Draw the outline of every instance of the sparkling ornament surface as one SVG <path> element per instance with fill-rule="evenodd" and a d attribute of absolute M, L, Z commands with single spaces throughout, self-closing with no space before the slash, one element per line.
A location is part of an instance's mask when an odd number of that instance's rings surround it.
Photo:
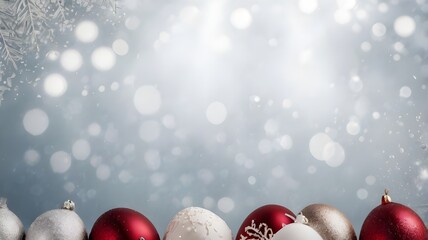
<path fill-rule="evenodd" d="M 0 239 L 3 240 L 19 240 L 23 239 L 24 235 L 24 229 L 23 225 L 21 221 L 13 212 L 9 210 L 6 203 L 6 199 L 2 198 L 0 198 Z"/>
<path fill-rule="evenodd" d="M 168 226 L 167 230 L 163 239 L 166 240 L 179 240 L 183 239 L 190 240 L 216 240 L 220 239 L 225 240 L 232 240 L 232 234 L 230 229 L 224 220 L 212 212 L 208 210 L 202 208 L 196 207 L 189 207 L 177 213 L 175 217 L 171 220 Z"/>
<path fill-rule="evenodd" d="M 307 217 L 300 213 L 295 219 L 295 222 L 287 225 L 285 226 L 281 229 L 273 236 L 272 240 L 323 240 L 323 238 L 311 227 L 307 225 L 309 221 Z"/>
<path fill-rule="evenodd" d="M 365 220 L 361 229 L 359 240 L 390 240 L 394 239 L 405 240 L 428 240 L 428 233 L 423 221 L 413 210 L 408 207 L 401 204 L 392 202 L 386 191 L 384 196 L 382 198 L 382 204 L 371 211 Z"/>
<path fill-rule="evenodd" d="M 116 208 L 108 211 L 103 214 L 98 218 L 93 227 L 90 234 L 89 239 L 92 240 L 160 240 L 159 235 L 156 229 L 149 219 L 142 214 L 138 212 L 131 209 L 125 208 Z"/>
<path fill-rule="evenodd" d="M 66 209 L 55 209 L 44 213 L 35 219 L 35 220 L 31 225 L 26 236 L 26 240 L 87 240 L 87 235 L 84 223 L 78 215 L 74 211 Z"/>
<path fill-rule="evenodd" d="M 329 205 L 325 204 L 313 204 L 306 207 L 301 211 L 308 219 L 308 225 L 317 231 L 321 235 L 323 239 L 346 240 L 355 240 L 357 239 L 354 228 L 350 222 L 342 212 L 335 208 Z"/>
<path fill-rule="evenodd" d="M 295 216 L 293 212 L 283 206 L 271 204 L 263 206 L 255 210 L 251 213 L 248 216 L 243 222 L 236 236 L 236 240 L 252 239 L 257 240 L 267 240 L 272 238 L 274 234 L 284 226 L 293 223 Z"/>

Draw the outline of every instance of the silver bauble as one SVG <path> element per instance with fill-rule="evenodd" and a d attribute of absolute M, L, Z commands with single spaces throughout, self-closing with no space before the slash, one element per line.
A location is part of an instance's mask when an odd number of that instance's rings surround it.
<path fill-rule="evenodd" d="M 0 200 L 0 239 L 15 240 L 22 240 L 24 235 L 24 230 L 23 225 L 19 218 L 11 211 L 8 208 L 6 203 L 6 199 L 2 198 Z"/>
<path fill-rule="evenodd" d="M 324 239 L 345 240 L 357 240 L 356 234 L 352 225 L 345 215 L 337 209 L 329 205 L 323 204 L 313 204 L 303 208 L 302 212 L 309 220 L 308 225 L 315 229 Z"/>
<path fill-rule="evenodd" d="M 35 219 L 35 220 L 31 225 L 27 233 L 26 240 L 87 240 L 87 235 L 84 223 L 78 215 L 73 211 L 74 207 L 74 203 L 70 201 L 65 201 L 63 209 L 49 210 L 51 211 L 46 212 Z"/>

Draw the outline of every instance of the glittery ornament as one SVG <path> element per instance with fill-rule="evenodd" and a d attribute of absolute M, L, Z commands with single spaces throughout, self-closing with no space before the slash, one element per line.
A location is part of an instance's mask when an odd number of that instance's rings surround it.
<path fill-rule="evenodd" d="M 2 198 L 0 198 L 0 239 L 11 240 L 19 240 L 23 239 L 24 235 L 24 230 L 23 225 L 19 218 L 11 211 L 8 208 L 6 203 L 6 199 Z"/>
<path fill-rule="evenodd" d="M 87 240 L 87 235 L 83 221 L 80 218 L 74 211 L 75 204 L 69 200 L 64 203 L 64 204 L 62 209 L 57 209 L 48 211 L 36 218 L 36 219 L 31 225 L 26 236 L 26 240 L 71 240 Z"/>
<path fill-rule="evenodd" d="M 306 207 L 301 211 L 309 220 L 308 225 L 317 231 L 324 239 L 345 240 L 355 240 L 357 239 L 354 228 L 350 222 L 342 212 L 335 208 L 331 206 L 324 204 L 313 204 Z"/>
<path fill-rule="evenodd" d="M 279 205 L 274 205 L 272 204 L 263 206 L 253 211 L 243 222 L 236 236 L 236 240 L 268 240 L 272 238 L 274 234 L 284 226 L 288 224 L 293 223 L 295 215 L 288 209 L 284 207 Z"/>
<path fill-rule="evenodd" d="M 196 207 L 189 207 L 177 213 L 175 217 L 171 220 L 169 224 L 163 240 L 210 240 L 232 240 L 232 234 L 230 229 L 224 221 L 220 217 L 208 210 L 202 208 Z"/>
<path fill-rule="evenodd" d="M 382 198 L 381 205 L 372 210 L 364 221 L 360 234 L 360 240 L 428 240 L 428 232 L 421 218 L 410 208 L 401 204 L 392 202 L 386 189 Z"/>
<path fill-rule="evenodd" d="M 271 240 L 323 240 L 323 238 L 314 229 L 307 225 L 309 221 L 301 212 L 295 219 L 295 222 L 287 225 L 282 228 L 276 233 L 275 234 Z M 325 240 L 329 240 L 331 239 L 327 239 Z M 293 216 L 288 216 L 291 217 Z"/>
<path fill-rule="evenodd" d="M 112 209 L 106 212 L 99 217 L 95 223 L 91 231 L 89 238 L 91 240 L 158 240 L 160 239 L 155 227 L 145 216 L 138 212 L 131 209 L 125 208 L 115 208 L 117 209 Z"/>

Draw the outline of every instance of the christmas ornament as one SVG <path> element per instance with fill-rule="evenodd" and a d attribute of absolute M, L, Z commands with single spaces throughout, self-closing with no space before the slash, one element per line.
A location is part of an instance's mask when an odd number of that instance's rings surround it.
<path fill-rule="evenodd" d="M 7 202 L 5 198 L 0 198 L 0 239 L 15 240 L 19 240 L 23 239 L 24 235 L 24 230 L 23 225 L 19 218 L 11 211 L 9 210 L 7 206 Z"/>
<path fill-rule="evenodd" d="M 410 208 L 401 204 L 392 202 L 386 189 L 382 198 L 381 205 L 372 210 L 364 221 L 360 234 L 360 240 L 390 240 L 394 239 L 405 240 L 428 240 L 428 235 L 426 227 L 420 217 Z"/>
<path fill-rule="evenodd" d="M 48 211 L 36 218 L 34 222 L 31 225 L 26 236 L 26 240 L 44 240 L 48 239 L 57 240 L 61 239 L 74 240 L 87 240 L 87 235 L 83 221 L 80 218 L 74 211 L 75 207 L 74 203 L 68 199 L 63 205 L 62 209 L 57 209 Z"/>
<path fill-rule="evenodd" d="M 349 220 L 346 218 L 344 214 L 337 209 L 331 206 L 324 204 L 313 204 L 306 207 L 300 212 L 309 219 L 308 225 L 317 231 L 321 235 L 323 239 L 346 240 L 357 240 L 357 238 L 353 227 Z"/>
<path fill-rule="evenodd" d="M 163 240 L 220 240 L 232 240 L 232 234 L 230 229 L 226 223 L 218 216 L 212 212 L 208 210 L 202 208 L 196 207 L 189 207 L 177 213 L 175 217 L 171 220 L 169 224 Z"/>
<path fill-rule="evenodd" d="M 150 220 L 140 213 L 131 209 L 125 208 L 115 208 L 117 209 L 112 209 L 106 212 L 99 217 L 95 223 L 91 231 L 89 238 L 91 240 L 158 240 L 160 239 L 157 231 L 153 224 L 150 221 Z"/>
<path fill-rule="evenodd" d="M 309 221 L 308 220 L 302 213 L 298 213 L 300 214 L 295 218 L 295 222 L 287 225 L 285 226 L 281 229 L 273 236 L 272 240 L 323 240 L 323 238 L 314 229 L 307 225 Z M 325 240 L 329 240 L 331 239 L 327 239 Z"/>
<path fill-rule="evenodd" d="M 272 204 L 263 206 L 253 211 L 243 222 L 236 236 L 236 240 L 268 240 L 272 238 L 275 233 L 283 227 L 283 226 L 294 222 L 295 215 L 288 209 L 282 206 Z"/>

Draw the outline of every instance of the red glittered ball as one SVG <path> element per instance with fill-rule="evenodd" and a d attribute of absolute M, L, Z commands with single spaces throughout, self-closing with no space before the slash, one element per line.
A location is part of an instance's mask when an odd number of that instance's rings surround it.
<path fill-rule="evenodd" d="M 271 239 L 275 233 L 287 224 L 294 223 L 294 219 L 289 216 L 296 217 L 289 209 L 279 205 L 265 205 L 253 211 L 243 222 L 236 236 L 236 240 L 250 239 L 259 240 L 264 240 Z"/>
<path fill-rule="evenodd" d="M 371 211 L 364 222 L 360 234 L 360 240 L 428 240 L 428 233 L 425 225 L 421 218 L 410 208 L 401 204 L 392 202 L 388 195 L 386 193 L 382 199 L 382 204 Z"/>
<path fill-rule="evenodd" d="M 123 208 L 117 208 L 108 211 L 99 217 L 95 223 L 90 234 L 89 239 L 92 240 L 160 240 L 159 235 L 154 226 L 146 217 L 138 212 L 131 209 Z"/>

